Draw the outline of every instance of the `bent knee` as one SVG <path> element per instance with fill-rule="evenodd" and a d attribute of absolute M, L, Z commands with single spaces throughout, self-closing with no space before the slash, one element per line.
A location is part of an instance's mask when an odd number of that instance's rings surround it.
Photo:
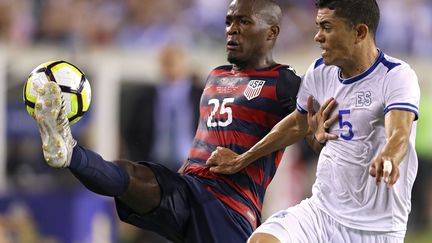
<path fill-rule="evenodd" d="M 124 169 L 128 173 L 129 177 L 129 184 L 127 189 L 125 193 L 118 197 L 120 200 L 136 212 L 140 214 L 144 214 L 156 208 L 160 204 L 161 200 L 161 190 L 155 174 L 147 165 L 140 164 L 126 160 L 118 160 L 114 162 Z"/>
<path fill-rule="evenodd" d="M 131 178 L 145 182 L 157 181 L 156 180 L 154 172 L 148 167 L 148 166 L 136 163 L 128 160 L 120 159 L 113 162 L 123 168 L 128 174 Z"/>
<path fill-rule="evenodd" d="M 264 233 L 254 233 L 249 239 L 247 242 L 248 243 L 281 243 L 276 237 L 270 234 Z"/>

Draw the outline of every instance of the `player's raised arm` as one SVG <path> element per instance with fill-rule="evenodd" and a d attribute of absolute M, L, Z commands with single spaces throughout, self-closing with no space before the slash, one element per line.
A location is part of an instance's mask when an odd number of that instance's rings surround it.
<path fill-rule="evenodd" d="M 211 166 L 210 171 L 217 173 L 228 174 L 232 174 L 237 172 L 244 168 L 255 160 L 272 152 L 283 148 L 296 142 L 304 137 L 308 129 L 307 120 L 307 116 L 296 110 L 287 116 L 273 127 L 271 131 L 262 139 L 246 152 L 240 155 L 236 154 L 229 149 L 220 147 L 212 153 L 206 164 Z"/>
<path fill-rule="evenodd" d="M 370 168 L 370 174 L 376 178 L 377 185 L 384 177 L 384 182 L 390 187 L 396 183 L 400 175 L 399 169 L 399 165 L 405 156 L 407 152 L 409 140 L 413 122 L 415 118 L 415 114 L 411 112 L 402 110 L 392 110 L 387 113 L 385 117 L 385 129 L 387 141 L 381 152 L 372 162 Z M 392 164 L 390 172 L 384 172 L 384 161 L 389 160 Z"/>
<path fill-rule="evenodd" d="M 308 106 L 309 115 L 303 114 L 296 110 L 286 117 L 273 127 L 271 131 L 262 139 L 246 152 L 240 155 L 224 147 L 218 147 L 211 155 L 207 161 L 207 165 L 211 166 L 210 171 L 217 173 L 228 174 L 232 174 L 241 170 L 259 158 L 286 147 L 295 143 L 305 137 L 318 137 L 319 140 L 309 142 L 317 147 L 321 146 L 320 149 L 313 148 L 318 151 L 323 147 L 318 141 L 325 141 L 331 139 L 336 139 L 338 135 L 334 135 L 327 132 L 324 126 L 330 126 L 335 122 L 337 117 L 327 118 L 336 103 L 333 98 L 328 99 L 320 108 L 318 112 L 312 114 L 312 97 L 309 97 Z"/>

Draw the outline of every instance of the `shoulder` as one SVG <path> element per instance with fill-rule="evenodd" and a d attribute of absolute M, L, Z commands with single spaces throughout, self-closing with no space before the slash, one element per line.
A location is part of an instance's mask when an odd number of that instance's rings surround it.
<path fill-rule="evenodd" d="M 410 72 L 414 72 L 414 71 L 408 63 L 397 58 L 384 54 L 381 60 L 381 63 L 385 68 L 388 74 L 389 73 L 393 73 Z"/>
<path fill-rule="evenodd" d="M 295 70 L 291 66 L 287 65 L 280 65 L 273 69 L 274 71 L 278 71 L 279 75 L 278 76 L 278 80 L 276 86 L 276 94 L 279 101 L 283 110 L 285 115 L 290 113 L 295 110 L 296 99 L 298 91 L 300 87 L 301 81 L 301 77 L 297 75 Z"/>
<path fill-rule="evenodd" d="M 218 66 L 212 70 L 214 71 L 218 70 L 219 71 L 231 71 L 232 69 L 232 65 L 220 65 L 222 66 Z"/>
<path fill-rule="evenodd" d="M 295 70 L 292 66 L 285 64 L 280 64 L 273 69 L 280 72 L 279 73 L 283 74 L 287 73 L 285 74 L 290 74 L 298 76 L 297 75 Z"/>
<path fill-rule="evenodd" d="M 382 76 L 384 81 L 385 85 L 395 86 L 404 85 L 402 86 L 417 84 L 418 86 L 418 78 L 415 72 L 408 63 L 397 58 L 392 57 L 384 54 L 381 60 L 381 66 L 380 71 L 375 75 Z"/>
<path fill-rule="evenodd" d="M 225 75 L 232 70 L 232 65 L 220 65 L 222 66 L 218 66 L 211 71 L 208 76 L 208 78 L 216 76 L 221 76 Z"/>
<path fill-rule="evenodd" d="M 296 97 L 297 94 L 300 87 L 301 82 L 302 78 L 296 74 L 296 72 L 292 66 L 288 65 L 281 65 L 276 69 L 279 73 L 278 81 L 276 85 L 276 91 L 279 98 L 280 99 L 281 99 L 286 96 L 291 97 Z"/>
<path fill-rule="evenodd" d="M 299 86 L 301 82 L 301 77 L 298 75 L 297 74 L 295 70 L 292 66 L 283 64 L 280 64 L 280 65 L 276 67 L 275 71 L 278 71 L 279 75 L 279 81 L 284 83 L 288 83 L 295 86 Z"/>
<path fill-rule="evenodd" d="M 323 58 L 319 58 L 315 60 L 312 65 L 313 66 L 313 70 L 314 70 L 320 67 L 322 68 L 325 67 L 325 66 Z"/>

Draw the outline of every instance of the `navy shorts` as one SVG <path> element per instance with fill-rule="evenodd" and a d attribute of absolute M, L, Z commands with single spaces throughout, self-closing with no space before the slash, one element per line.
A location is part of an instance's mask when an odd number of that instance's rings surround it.
<path fill-rule="evenodd" d="M 139 215 L 116 198 L 116 203 L 117 211 L 121 220 L 137 227 L 155 232 L 174 242 L 207 243 L 244 243 L 252 233 L 253 229 L 249 222 L 242 216 L 221 202 L 215 196 L 205 189 L 205 185 L 200 182 L 198 178 L 173 172 L 161 165 L 148 162 L 139 162 L 152 169 L 155 174 L 161 190 L 161 203 L 157 208 L 145 215 Z"/>

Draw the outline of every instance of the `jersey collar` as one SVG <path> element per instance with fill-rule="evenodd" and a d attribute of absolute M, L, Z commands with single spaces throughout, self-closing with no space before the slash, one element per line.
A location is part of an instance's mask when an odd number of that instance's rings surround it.
<path fill-rule="evenodd" d="M 350 84 L 360 80 L 367 76 L 372 72 L 373 72 L 378 65 L 383 59 L 384 57 L 384 53 L 380 50 L 379 49 L 379 54 L 377 59 L 375 61 L 371 67 L 362 73 L 358 75 L 348 79 L 342 79 L 341 75 L 341 71 L 339 67 L 338 74 L 338 78 L 341 84 Z"/>

